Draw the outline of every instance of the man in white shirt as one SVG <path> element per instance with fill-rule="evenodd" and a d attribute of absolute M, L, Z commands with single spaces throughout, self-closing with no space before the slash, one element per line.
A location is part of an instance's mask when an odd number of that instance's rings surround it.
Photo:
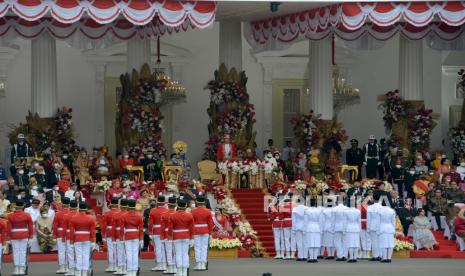
<path fill-rule="evenodd" d="M 393 252 L 395 235 L 396 215 L 395 211 L 391 208 L 387 206 L 382 206 L 378 211 L 379 216 L 380 220 L 379 231 L 379 249 L 381 257 L 381 262 L 386 263 L 390 263 L 391 261 Z"/>
<path fill-rule="evenodd" d="M 379 242 L 379 229 L 380 221 L 379 210 L 383 207 L 379 202 L 381 195 L 378 191 L 375 191 L 373 195 L 373 199 L 375 203 L 367 207 L 367 232 L 370 238 L 371 242 L 371 254 L 372 256 L 371 261 L 380 261 Z"/>
<path fill-rule="evenodd" d="M 282 159 L 285 161 L 287 161 L 289 158 L 289 156 L 294 156 L 295 152 L 295 150 L 292 146 L 292 142 L 288 140 L 286 143 L 285 147 L 283 149 Z"/>
<path fill-rule="evenodd" d="M 74 200 L 75 198 L 75 196 L 74 195 L 77 190 L 77 185 L 76 183 L 72 183 L 68 191 L 65 192 L 65 197 L 69 198 L 70 200 Z"/>
<path fill-rule="evenodd" d="M 293 208 L 292 213 L 292 231 L 295 237 L 297 248 L 297 261 L 305 261 L 307 258 L 307 252 L 305 244 L 305 238 L 304 234 L 305 226 L 305 214 L 306 206 L 303 205 L 300 199 L 298 200 L 297 206 Z"/>
<path fill-rule="evenodd" d="M 33 199 L 30 207 L 27 208 L 26 207 L 24 211 L 29 214 L 30 214 L 33 222 L 35 222 L 40 216 L 40 201 L 37 199 Z"/>
<path fill-rule="evenodd" d="M 333 216 L 332 216 L 334 228 L 334 245 L 336 249 L 337 257 L 336 261 L 347 261 L 347 249 L 344 243 L 344 234 L 346 230 L 346 220 L 345 211 L 349 208 L 344 205 L 344 198 L 340 195 L 338 199 L 338 205 L 333 208 Z"/>
<path fill-rule="evenodd" d="M 456 172 L 459 173 L 462 181 L 465 179 L 465 162 L 461 162 L 459 166 L 456 168 Z"/>

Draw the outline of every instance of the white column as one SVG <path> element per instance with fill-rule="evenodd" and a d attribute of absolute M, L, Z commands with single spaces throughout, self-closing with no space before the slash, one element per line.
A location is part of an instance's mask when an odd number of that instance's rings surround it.
<path fill-rule="evenodd" d="M 37 38 L 31 41 L 31 89 L 32 93 L 31 98 L 31 107 L 32 113 L 36 113 L 41 117 L 45 118 L 52 117 L 56 111 L 57 107 L 57 68 L 56 45 L 55 39 L 48 34 L 48 32 L 45 32 Z"/>
<path fill-rule="evenodd" d="M 99 147 L 105 143 L 105 90 L 105 84 L 106 62 L 96 62 L 93 63 L 95 71 L 95 91 L 94 98 L 91 98 L 91 105 L 93 105 L 94 112 L 94 132 L 93 143 L 95 147 Z"/>
<path fill-rule="evenodd" d="M 333 92 L 332 69 L 332 41 L 330 37 L 320 41 L 309 41 L 309 107 L 317 114 L 321 114 L 323 120 L 333 120 Z"/>
<path fill-rule="evenodd" d="M 220 64 L 224 62 L 229 71 L 234 66 L 239 73 L 242 69 L 242 45 L 241 22 L 239 21 L 220 21 L 219 48 L 219 60 Z"/>
<path fill-rule="evenodd" d="M 134 38 L 127 41 L 127 72 L 131 73 L 134 68 L 139 72 L 143 64 L 147 63 L 151 66 L 151 44 L 149 39 L 144 39 Z"/>
<path fill-rule="evenodd" d="M 267 145 L 267 140 L 273 136 L 272 125 L 273 127 L 273 88 L 272 84 L 274 71 L 273 68 L 273 64 L 262 64 L 263 70 L 263 103 L 262 107 L 263 111 L 262 118 L 263 123 L 262 134 L 262 145 L 258 145 L 263 147 Z"/>
<path fill-rule="evenodd" d="M 422 40 L 409 40 L 400 35 L 399 52 L 399 91 L 405 100 L 423 100 L 423 47 Z"/>

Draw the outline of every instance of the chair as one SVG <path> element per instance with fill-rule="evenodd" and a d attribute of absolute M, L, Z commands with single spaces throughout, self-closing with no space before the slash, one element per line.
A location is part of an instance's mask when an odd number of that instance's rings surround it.
<path fill-rule="evenodd" d="M 171 181 L 178 182 L 182 175 L 184 171 L 184 170 L 181 166 L 167 165 L 168 166 L 163 166 L 163 171 L 162 178 L 163 176 L 163 181 L 169 182 Z"/>
<path fill-rule="evenodd" d="M 217 163 L 210 160 L 203 160 L 197 163 L 201 182 L 204 180 L 216 180 L 218 181 L 222 179 L 222 175 L 217 172 Z"/>

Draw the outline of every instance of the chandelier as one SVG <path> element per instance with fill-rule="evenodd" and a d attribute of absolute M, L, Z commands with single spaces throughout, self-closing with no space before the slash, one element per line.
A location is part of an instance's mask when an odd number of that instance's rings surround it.
<path fill-rule="evenodd" d="M 353 87 L 351 83 L 347 80 L 347 76 L 345 76 L 337 65 L 333 65 L 333 105 L 335 113 L 337 113 L 347 107 L 356 104 L 360 103 L 359 89 Z"/>
<path fill-rule="evenodd" d="M 160 57 L 160 37 L 157 38 L 157 67 L 154 71 L 154 77 L 156 81 L 160 81 L 166 83 L 161 91 L 162 104 L 171 104 L 183 100 L 185 100 L 186 96 L 186 88 L 177 81 L 172 79 L 167 73 L 166 75 L 165 69 L 160 67 L 161 62 Z"/>

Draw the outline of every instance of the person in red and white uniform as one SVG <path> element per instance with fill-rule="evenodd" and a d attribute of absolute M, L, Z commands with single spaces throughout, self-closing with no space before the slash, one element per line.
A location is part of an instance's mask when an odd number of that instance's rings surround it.
<path fill-rule="evenodd" d="M 273 221 L 272 222 L 272 226 L 274 238 L 275 248 L 276 254 L 275 259 L 282 259 L 284 256 L 283 250 L 285 249 L 283 243 L 282 222 L 280 219 L 279 212 L 279 194 L 278 194 L 275 199 L 275 203 L 269 208 L 271 208 L 271 212 L 269 220 Z"/>
<path fill-rule="evenodd" d="M 367 230 L 367 206 L 366 204 L 362 204 L 360 205 L 361 217 L 361 231 L 360 235 L 361 245 L 360 255 L 359 258 L 362 259 L 368 259 L 369 257 L 369 252 L 371 249 L 371 243 L 370 234 Z"/>
<path fill-rule="evenodd" d="M 13 275 L 25 275 L 26 267 L 27 249 L 30 244 L 32 240 L 33 234 L 33 224 L 31 216 L 23 211 L 24 204 L 24 200 L 17 200 L 15 204 L 16 210 L 12 213 L 8 215 L 7 220 L 7 232 L 8 238 L 11 242 L 13 251 L 13 256 L 14 270 Z"/>
<path fill-rule="evenodd" d="M 91 251 L 95 248 L 96 244 L 96 222 L 94 218 L 86 213 L 88 209 L 86 203 L 82 202 L 79 206 L 79 213 L 73 216 L 70 221 L 69 225 L 70 229 L 70 241 L 74 246 L 75 250 L 76 262 L 76 267 L 75 276 L 87 276 L 89 272 L 90 266 L 90 261 Z"/>
<path fill-rule="evenodd" d="M 69 276 L 74 276 L 75 274 L 75 254 L 74 247 L 70 240 L 70 222 L 73 217 L 78 214 L 78 208 L 77 210 L 78 205 L 77 201 L 71 199 L 70 204 L 69 211 L 64 215 L 63 220 L 63 231 L 65 232 L 66 246 L 66 256 L 67 260 L 68 272 L 64 275 Z"/>
<path fill-rule="evenodd" d="M 116 254 L 115 243 L 113 242 L 113 238 L 112 223 L 115 217 L 119 215 L 120 211 L 118 208 L 119 201 L 117 197 L 113 197 L 110 201 L 110 210 L 104 214 L 102 221 L 100 226 L 103 240 L 105 241 L 107 246 L 108 262 L 108 268 L 104 272 L 116 272 Z"/>
<path fill-rule="evenodd" d="M 1 257 L 6 250 L 7 245 L 6 240 L 7 242 L 7 225 L 5 221 L 4 220 L 0 220 L 0 241 L 2 246 L 0 246 L 0 272 L 1 274 L 2 261 L 3 257 L 2 259 Z"/>
<path fill-rule="evenodd" d="M 229 134 L 224 134 L 222 143 L 218 145 L 217 154 L 217 161 L 220 162 L 224 162 L 230 160 L 234 160 L 236 157 L 236 145 L 232 143 L 231 142 L 231 138 Z"/>
<path fill-rule="evenodd" d="M 162 236 L 163 242 L 165 246 L 167 269 L 164 273 L 167 274 L 176 274 L 176 269 L 174 260 L 174 256 L 173 243 L 172 233 L 168 227 L 172 216 L 176 213 L 177 201 L 175 197 L 170 197 L 168 200 L 168 212 L 164 213 L 161 220 Z"/>
<path fill-rule="evenodd" d="M 282 222 L 282 232 L 283 242 L 286 254 L 282 259 L 294 259 L 295 253 L 295 249 L 292 245 L 291 233 L 292 229 L 292 205 L 291 201 L 292 193 L 289 193 L 288 196 L 284 200 L 284 204 L 280 207 L 279 218 Z"/>
<path fill-rule="evenodd" d="M 198 270 L 202 271 L 207 269 L 206 268 L 208 253 L 209 239 L 214 227 L 214 225 L 211 211 L 205 207 L 205 198 L 202 194 L 196 197 L 196 203 L 198 207 L 191 210 L 192 215 L 194 220 L 194 245 L 196 262 L 197 264 L 194 270 Z"/>
<path fill-rule="evenodd" d="M 296 261 L 302 261 L 306 260 L 307 256 L 306 252 L 307 252 L 305 244 L 305 211 L 307 207 L 304 204 L 304 202 L 299 200 L 297 203 L 297 206 L 292 209 L 292 230 L 295 234 L 297 250 L 298 256 Z"/>
<path fill-rule="evenodd" d="M 164 235 L 161 233 L 165 231 L 162 228 L 162 216 L 169 211 L 166 205 L 165 198 L 163 195 L 159 195 L 157 199 L 157 207 L 150 210 L 149 218 L 148 223 L 148 230 L 151 236 L 154 245 L 155 251 L 155 260 L 157 264 L 151 271 L 166 271 L 167 267 L 165 255 L 165 248 L 162 236 Z"/>
<path fill-rule="evenodd" d="M 120 227 L 120 236 L 124 242 L 126 257 L 127 276 L 136 276 L 139 268 L 139 250 L 143 248 L 144 224 L 143 219 L 140 213 L 135 210 L 136 206 L 136 201 L 131 199 L 128 202 L 128 210 L 125 214 L 121 216 Z"/>
<path fill-rule="evenodd" d="M 127 212 L 127 205 L 128 203 L 127 199 L 120 199 L 120 211 L 117 216 L 116 215 L 112 221 L 112 238 L 116 252 L 116 263 L 117 265 L 116 272 L 112 273 L 115 275 L 122 275 L 126 274 L 126 256 L 124 243 L 121 237 L 120 233 L 121 227 L 120 228 L 121 221 L 123 217 Z"/>
<path fill-rule="evenodd" d="M 54 218 L 52 228 L 53 236 L 56 240 L 57 247 L 58 253 L 58 262 L 59 268 L 56 274 L 64 274 L 67 272 L 66 261 L 66 240 L 64 228 L 64 219 L 65 215 L 69 212 L 69 206 L 70 202 L 69 198 L 63 197 L 61 201 L 63 210 L 57 212 Z"/>
<path fill-rule="evenodd" d="M 169 222 L 168 227 L 168 231 L 172 236 L 174 243 L 176 262 L 177 271 L 176 276 L 187 276 L 189 267 L 189 248 L 190 244 L 193 244 L 194 228 L 194 219 L 191 213 L 186 212 L 187 202 L 183 200 L 178 200 L 178 205 L 176 213 L 171 216 Z"/>

